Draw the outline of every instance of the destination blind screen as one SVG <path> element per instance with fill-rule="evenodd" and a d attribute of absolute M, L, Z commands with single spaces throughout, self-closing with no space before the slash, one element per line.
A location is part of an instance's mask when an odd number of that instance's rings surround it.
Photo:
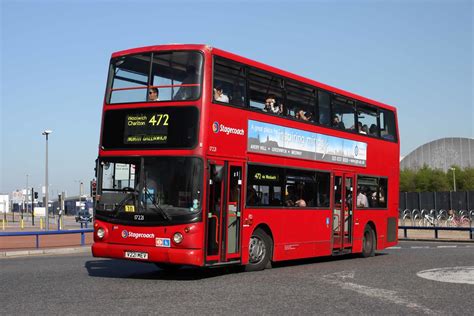
<path fill-rule="evenodd" d="M 105 114 L 103 130 L 102 145 L 103 149 L 124 149 L 137 148 L 153 149 L 176 148 L 189 148 L 194 147 L 197 141 L 198 111 L 196 107 L 159 107 L 157 108 L 108 110 Z"/>
<path fill-rule="evenodd" d="M 124 144 L 166 144 L 168 139 L 168 129 L 170 118 L 169 114 L 156 111 L 158 112 L 130 114 L 125 117 L 124 138 Z"/>

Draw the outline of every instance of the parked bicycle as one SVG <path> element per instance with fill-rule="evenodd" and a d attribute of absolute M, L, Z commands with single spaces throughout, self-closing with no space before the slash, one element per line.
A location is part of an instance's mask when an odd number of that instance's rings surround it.
<path fill-rule="evenodd" d="M 455 210 L 450 209 L 452 210 L 447 211 L 449 216 L 447 220 L 447 226 L 450 227 L 457 227 L 468 226 L 470 221 L 470 220 L 465 210 L 463 210 L 459 211 L 459 215 Z"/>

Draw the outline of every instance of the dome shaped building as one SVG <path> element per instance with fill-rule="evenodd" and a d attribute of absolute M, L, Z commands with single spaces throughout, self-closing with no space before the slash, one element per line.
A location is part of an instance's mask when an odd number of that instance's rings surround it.
<path fill-rule="evenodd" d="M 432 141 L 419 147 L 403 158 L 400 163 L 400 168 L 416 170 L 426 165 L 433 169 L 440 169 L 446 171 L 453 165 L 456 165 L 462 168 L 470 167 L 474 167 L 474 138 L 461 138 L 444 138 Z"/>

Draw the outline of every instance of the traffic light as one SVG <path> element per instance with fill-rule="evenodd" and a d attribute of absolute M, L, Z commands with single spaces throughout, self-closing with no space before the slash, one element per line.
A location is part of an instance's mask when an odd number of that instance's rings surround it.
<path fill-rule="evenodd" d="M 38 192 L 34 192 L 34 198 L 37 199 L 38 199 Z"/>
<path fill-rule="evenodd" d="M 95 179 L 91 181 L 91 196 L 94 197 L 96 196 L 97 188 L 97 183 Z"/>

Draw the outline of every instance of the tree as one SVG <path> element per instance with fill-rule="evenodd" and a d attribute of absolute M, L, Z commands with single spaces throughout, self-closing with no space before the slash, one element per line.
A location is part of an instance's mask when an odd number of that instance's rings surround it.
<path fill-rule="evenodd" d="M 408 169 L 402 169 L 400 173 L 400 188 L 399 190 L 403 192 L 409 192 L 416 191 L 415 179 L 415 175 L 416 175 L 415 171 Z"/>

